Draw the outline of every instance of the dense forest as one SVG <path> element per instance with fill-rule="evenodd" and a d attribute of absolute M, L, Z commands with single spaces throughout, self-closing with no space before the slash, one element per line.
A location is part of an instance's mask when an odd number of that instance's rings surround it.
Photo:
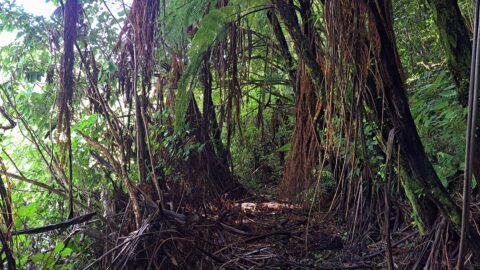
<path fill-rule="evenodd" d="M 480 269 L 480 155 L 478 99 L 480 73 L 479 8 L 474 0 L 40 0 L 28 1 L 0 0 L 0 37 L 13 37 L 0 43 L 0 258 L 3 269 L 440 269 Z M 54 7 L 47 17 L 33 14 L 27 6 L 41 3 Z"/>

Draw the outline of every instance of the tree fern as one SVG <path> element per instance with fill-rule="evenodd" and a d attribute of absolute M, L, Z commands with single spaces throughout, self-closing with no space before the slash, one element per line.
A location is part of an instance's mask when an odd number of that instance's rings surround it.
<path fill-rule="evenodd" d="M 184 0 L 182 1 L 171 1 L 167 3 L 172 5 L 168 6 L 166 18 L 166 24 L 164 32 L 163 37 L 169 44 L 174 46 L 184 41 L 186 34 L 186 29 L 191 25 L 199 21 L 205 13 L 206 10 L 209 5 L 211 6 L 215 4 L 217 0 L 197 0 L 193 1 L 189 0 Z"/>
<path fill-rule="evenodd" d="M 175 128 L 179 130 L 184 128 L 184 117 L 186 113 L 191 91 L 194 86 L 194 79 L 196 75 L 204 54 L 225 32 L 227 24 L 234 20 L 235 9 L 231 6 L 213 10 L 201 20 L 199 28 L 192 40 L 191 45 L 188 51 L 189 63 L 186 70 L 181 79 L 177 93 L 175 108 Z"/>

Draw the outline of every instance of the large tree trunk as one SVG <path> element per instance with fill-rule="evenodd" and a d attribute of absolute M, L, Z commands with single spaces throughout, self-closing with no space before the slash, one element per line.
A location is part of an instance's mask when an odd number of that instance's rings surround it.
<path fill-rule="evenodd" d="M 313 111 L 316 97 L 313 93 L 307 91 L 306 86 L 297 86 L 296 122 L 294 134 L 292 140 L 292 149 L 291 158 L 286 163 L 284 177 L 280 187 L 280 193 L 285 197 L 292 198 L 300 192 L 308 188 L 311 176 L 311 170 L 318 160 L 319 150 L 314 141 L 310 141 L 306 138 L 316 138 L 307 135 L 313 132 L 311 123 L 313 116 L 308 114 Z M 272 1 L 276 6 L 282 19 L 285 23 L 287 30 L 294 41 L 294 48 L 301 59 L 306 58 L 310 60 L 305 63 L 310 74 L 317 77 L 323 77 L 323 73 L 316 61 L 312 61 L 313 50 L 308 43 L 306 37 L 300 29 L 300 25 L 295 13 L 295 9 L 292 4 L 285 1 L 278 0 L 279 1 Z M 430 199 L 420 196 L 419 191 L 423 190 L 420 180 L 409 180 L 415 177 L 409 168 L 406 159 L 402 155 L 402 164 L 404 165 L 401 173 L 403 177 L 402 185 L 409 200 L 413 206 L 414 212 L 417 216 L 417 221 L 421 230 L 427 229 L 431 227 L 435 221 L 437 213 L 435 206 Z M 365 99 L 369 107 L 374 109 L 376 113 L 376 117 L 379 122 L 384 121 L 392 126 L 391 121 L 387 119 L 388 115 L 382 112 L 382 101 L 375 90 L 376 85 L 372 76 L 369 81 L 371 92 Z M 298 73 L 297 78 L 302 82 L 305 78 L 305 69 L 299 69 L 303 75 Z M 314 157 L 314 163 L 312 163 L 312 157 Z M 384 137 L 387 138 L 387 132 Z"/>
<path fill-rule="evenodd" d="M 305 65 L 307 72 L 311 79 L 316 91 L 320 91 L 323 79 L 323 73 L 320 65 L 317 61 L 317 55 L 315 51 L 314 40 L 311 36 L 315 34 L 315 29 L 311 26 L 311 18 L 309 12 L 310 0 L 301 0 L 302 7 L 301 14 L 304 19 L 304 27 L 301 27 L 297 17 L 293 1 L 281 0 L 271 0 L 277 9 L 279 14 L 285 25 L 287 30 L 293 41 L 295 50 L 299 58 L 305 61 Z"/>
<path fill-rule="evenodd" d="M 398 132 L 397 139 L 415 177 L 407 180 L 412 187 L 418 188 L 422 188 L 422 192 L 432 201 L 444 215 L 448 217 L 457 233 L 460 233 L 461 221 L 461 210 L 455 203 L 441 183 L 436 173 L 425 152 L 424 148 L 417 131 L 409 107 L 402 78 L 401 67 L 395 43 L 389 6 L 389 1 L 380 1 L 379 0 L 369 2 L 370 12 L 374 20 L 371 28 L 377 31 L 377 35 L 376 39 L 379 45 L 376 49 L 379 75 L 381 79 L 386 103 L 392 119 L 393 126 Z M 475 257 L 480 258 L 480 236 L 471 229 L 467 237 L 469 246 Z"/>
<path fill-rule="evenodd" d="M 295 62 L 289 50 L 288 44 L 280 24 L 276 15 L 273 11 L 268 11 L 267 15 L 272 27 L 273 32 L 277 40 L 279 49 L 285 59 L 285 63 L 288 67 L 289 78 L 293 87 L 296 83 L 296 75 Z"/>
<path fill-rule="evenodd" d="M 313 178 L 312 171 L 319 162 L 320 147 L 315 130 L 315 110 L 317 99 L 314 93 L 314 87 L 308 75 L 302 60 L 297 75 L 298 80 L 296 88 L 297 92 L 295 116 L 295 126 L 291 142 L 292 144 L 290 158 L 286 161 L 285 166 L 284 175 L 279 188 L 280 196 L 284 198 L 295 199 L 297 196 L 310 187 Z"/>
<path fill-rule="evenodd" d="M 444 49 L 447 59 L 448 65 L 457 85 L 458 100 L 465 108 L 468 104 L 469 88 L 469 80 L 472 50 L 472 43 L 470 39 L 470 35 L 463 18 L 458 5 L 457 0 L 428 0 L 432 10 L 439 34 L 441 43 Z M 474 143 L 474 156 L 472 169 L 476 179 L 480 182 L 480 143 L 477 139 Z M 480 138 L 480 123 L 476 123 L 476 138 Z"/>
<path fill-rule="evenodd" d="M 420 231 L 424 232 L 431 228 L 435 223 L 438 212 L 436 205 L 427 197 L 421 195 L 423 188 L 420 184 L 419 179 L 411 180 L 416 177 L 412 172 L 405 155 L 400 155 L 400 167 L 397 173 L 400 175 L 401 183 L 406 196 L 412 207 L 415 220 Z M 388 139 L 388 132 L 393 128 L 393 124 L 387 108 L 384 107 L 382 97 L 378 95 L 377 87 L 375 79 L 372 74 L 367 77 L 367 90 L 364 94 L 364 99 L 366 104 L 373 113 L 369 118 L 373 122 L 382 123 L 382 134 L 380 135 L 383 140 L 385 146 Z M 381 150 L 386 154 L 386 149 Z"/>
<path fill-rule="evenodd" d="M 197 142 L 204 145 L 203 149 L 199 149 L 190 156 L 187 162 L 188 168 L 187 179 L 192 188 L 199 190 L 206 200 L 213 199 L 226 193 L 233 198 L 238 198 L 244 195 L 246 192 L 231 172 L 228 165 L 228 161 L 226 151 L 221 140 L 221 135 L 216 118 L 212 96 L 212 80 L 210 70 L 210 50 L 205 54 L 202 66 L 202 71 L 201 80 L 204 88 L 203 113 L 199 109 L 196 99 L 193 95 L 190 98 L 189 105 L 186 116 L 189 126 L 193 129 L 193 133 Z"/>
<path fill-rule="evenodd" d="M 296 121 L 294 133 L 292 137 L 292 146 L 290 159 L 286 162 L 283 180 L 280 186 L 280 196 L 292 199 L 310 186 L 313 178 L 312 171 L 319 161 L 320 147 L 316 131 L 316 108 L 323 78 L 323 72 L 317 59 L 315 30 L 312 24 L 311 15 L 311 4 L 309 0 L 304 0 L 300 1 L 300 13 L 302 20 L 302 26 L 298 20 L 294 5 L 292 1 L 277 0 L 272 0 L 281 18 L 285 24 L 287 31 L 293 40 L 294 48 L 297 53 L 299 60 L 299 66 L 294 87 L 296 88 Z M 280 43 L 283 43 L 278 23 L 273 13 L 270 17 L 275 34 Z M 292 61 L 290 56 L 286 53 L 287 61 Z M 283 44 L 283 50 L 288 50 Z"/>
<path fill-rule="evenodd" d="M 457 0 L 428 0 L 433 13 L 435 22 L 439 31 L 440 41 L 444 49 L 449 67 L 458 86 L 458 99 L 463 106 L 467 106 L 469 86 L 468 75 L 470 72 L 471 52 L 472 54 L 470 36 L 459 8 Z"/>

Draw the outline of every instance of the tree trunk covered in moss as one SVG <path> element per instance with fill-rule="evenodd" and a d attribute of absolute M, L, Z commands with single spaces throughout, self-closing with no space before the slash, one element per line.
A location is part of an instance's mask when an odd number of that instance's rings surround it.
<path fill-rule="evenodd" d="M 431 7 L 436 25 L 438 29 L 440 40 L 445 52 L 449 68 L 451 71 L 458 87 L 458 99 L 463 106 L 466 106 L 468 101 L 468 91 L 469 93 L 468 80 L 470 71 L 471 55 L 472 51 L 471 46 L 470 36 L 459 8 L 457 0 L 428 0 Z"/>
<path fill-rule="evenodd" d="M 436 219 L 438 212 L 436 205 L 427 197 L 419 179 L 413 179 L 417 177 L 412 173 L 405 155 L 401 154 L 400 157 L 400 165 L 399 169 L 396 173 L 400 176 L 402 186 L 406 196 L 412 207 L 413 213 L 413 218 L 419 230 L 423 233 L 432 228 Z M 371 75 L 367 78 L 367 91 L 365 94 L 364 99 L 367 107 L 369 107 L 373 113 L 369 115 L 370 121 L 374 122 L 383 123 L 383 126 L 381 132 L 377 137 L 382 139 L 384 145 L 386 145 L 388 138 L 388 131 L 394 127 L 389 113 L 383 103 L 382 97 L 378 95 L 377 87 L 375 78 Z M 385 147 L 381 150 L 386 153 Z"/>
<path fill-rule="evenodd" d="M 441 183 L 433 167 L 426 154 L 422 143 L 419 136 L 412 116 L 410 111 L 403 81 L 399 57 L 396 48 L 388 3 L 378 0 L 369 3 L 372 16 L 374 20 L 374 26 L 378 35 L 377 39 L 380 45 L 376 52 L 378 59 L 378 71 L 381 78 L 386 103 L 391 116 L 393 125 L 398 133 L 397 138 L 403 153 L 409 164 L 415 177 L 409 179 L 405 179 L 410 187 L 414 189 L 420 189 L 419 193 L 422 197 L 426 195 L 451 222 L 456 232 L 460 235 L 461 219 L 461 210 L 450 196 Z M 471 230 L 467 237 L 467 242 L 475 257 L 480 258 L 480 237 L 475 231 Z"/>
<path fill-rule="evenodd" d="M 439 34 L 441 43 L 444 49 L 447 59 L 449 68 L 454 78 L 457 85 L 458 100 L 464 108 L 467 106 L 469 93 L 469 80 L 472 50 L 472 44 L 468 30 L 459 8 L 457 0 L 428 0 L 432 10 Z M 480 143 L 478 140 L 474 142 L 474 153 L 475 157 L 473 161 L 473 173 L 478 182 L 480 179 Z M 480 123 L 476 123 L 476 137 L 480 138 Z"/>

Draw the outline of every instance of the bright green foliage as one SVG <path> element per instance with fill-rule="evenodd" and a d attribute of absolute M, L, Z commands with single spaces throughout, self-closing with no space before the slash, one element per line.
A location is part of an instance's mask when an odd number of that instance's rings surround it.
<path fill-rule="evenodd" d="M 449 181 L 458 180 L 454 178 L 458 172 L 462 167 L 464 156 L 464 139 L 462 135 L 465 134 L 465 126 L 464 122 L 467 112 L 457 101 L 457 95 L 454 84 L 446 71 L 442 70 L 436 70 L 434 79 L 430 76 L 434 75 L 428 71 L 423 73 L 418 82 L 415 93 L 410 97 L 412 111 L 415 116 L 416 123 L 420 134 L 426 143 L 426 151 L 434 162 L 435 167 L 440 178 L 445 187 L 449 186 Z"/>

